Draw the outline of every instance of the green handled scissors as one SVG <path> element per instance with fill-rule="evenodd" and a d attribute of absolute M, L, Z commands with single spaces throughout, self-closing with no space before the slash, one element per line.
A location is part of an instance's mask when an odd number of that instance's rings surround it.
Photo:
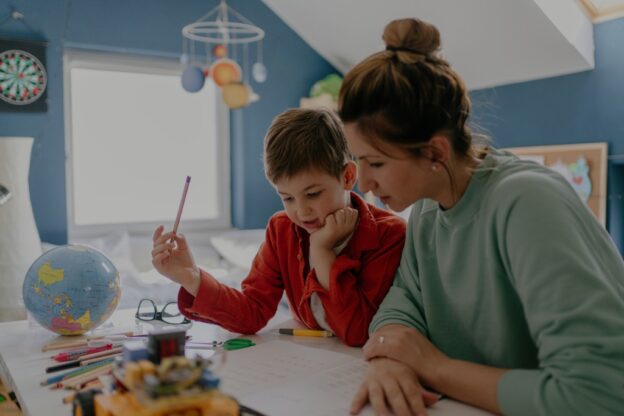
<path fill-rule="evenodd" d="M 233 338 L 235 339 L 230 339 L 226 341 L 214 341 L 210 344 L 214 347 L 223 347 L 223 349 L 229 351 L 247 348 L 256 345 L 252 340 L 244 338 Z"/>

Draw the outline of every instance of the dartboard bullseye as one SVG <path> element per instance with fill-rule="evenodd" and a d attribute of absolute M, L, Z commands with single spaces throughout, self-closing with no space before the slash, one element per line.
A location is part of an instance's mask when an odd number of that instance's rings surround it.
<path fill-rule="evenodd" d="M 8 50 L 0 53 L 0 99 L 10 104 L 17 105 L 24 105 L 29 104 L 39 99 L 45 90 L 47 83 L 47 78 L 45 69 L 40 61 L 36 57 L 29 53 L 21 50 Z"/>

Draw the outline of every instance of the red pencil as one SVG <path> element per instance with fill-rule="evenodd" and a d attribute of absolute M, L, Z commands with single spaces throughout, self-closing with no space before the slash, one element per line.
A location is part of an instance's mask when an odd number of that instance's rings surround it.
<path fill-rule="evenodd" d="M 79 358 L 83 356 L 108 350 L 112 349 L 113 345 L 114 344 L 110 343 L 102 346 L 89 348 L 76 351 L 72 351 L 64 352 L 58 354 L 52 357 L 55 361 L 62 362 L 71 361 Z"/>

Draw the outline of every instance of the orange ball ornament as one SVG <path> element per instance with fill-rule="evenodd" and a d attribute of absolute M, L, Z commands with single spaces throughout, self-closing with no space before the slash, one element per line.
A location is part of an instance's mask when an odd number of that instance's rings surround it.
<path fill-rule="evenodd" d="M 242 72 L 240 67 L 235 61 L 228 59 L 219 59 L 212 64 L 209 71 L 214 81 L 218 86 L 222 87 L 223 85 L 235 82 L 240 82 Z"/>
<path fill-rule="evenodd" d="M 226 56 L 227 52 L 227 48 L 223 45 L 220 44 L 215 46 L 212 51 L 213 56 L 217 57 L 218 58 L 222 58 Z"/>

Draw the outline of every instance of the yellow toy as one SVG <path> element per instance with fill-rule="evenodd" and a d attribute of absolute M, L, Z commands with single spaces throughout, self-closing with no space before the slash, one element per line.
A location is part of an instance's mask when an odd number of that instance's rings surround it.
<path fill-rule="evenodd" d="M 122 416 L 126 415 L 149 416 L 236 416 L 240 414 L 239 404 L 232 398 L 223 394 L 217 389 L 218 379 L 206 368 L 210 361 L 202 359 L 189 360 L 184 357 L 170 357 L 165 359 L 157 366 L 146 360 L 128 363 L 124 369 L 118 368 L 113 374 L 115 389 L 112 393 L 105 394 L 98 390 L 90 390 L 78 393 L 75 398 L 73 412 L 74 416 Z"/>
<path fill-rule="evenodd" d="M 220 380 L 210 369 L 211 361 L 200 357 L 188 360 L 184 355 L 184 333 L 163 333 L 150 335 L 148 346 L 124 345 L 124 359 L 117 362 L 112 374 L 112 382 L 106 392 L 99 390 L 89 390 L 77 393 L 73 402 L 73 416 L 239 416 L 244 407 L 239 405 L 236 400 L 220 392 L 218 388 Z"/>

